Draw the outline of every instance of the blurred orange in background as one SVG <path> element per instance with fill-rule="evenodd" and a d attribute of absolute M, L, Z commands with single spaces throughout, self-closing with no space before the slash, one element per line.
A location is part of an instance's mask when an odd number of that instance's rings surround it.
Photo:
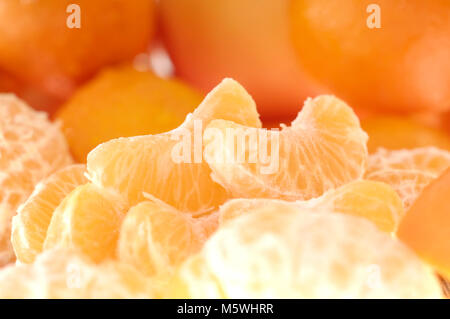
<path fill-rule="evenodd" d="M 162 37 L 172 59 L 178 76 L 206 92 L 210 90 L 225 77 L 231 77 L 240 82 L 254 98 L 263 117 L 295 117 L 307 96 L 316 96 L 317 90 L 299 67 L 289 32 L 289 0 L 283 0 L 160 0 L 159 8 Z"/>
<path fill-rule="evenodd" d="M 43 96 L 47 94 L 63 100 L 70 95 L 77 85 L 91 76 L 103 66 L 132 58 L 138 53 L 146 50 L 154 33 L 154 0 L 79 0 L 75 3 L 80 6 L 81 28 L 69 28 L 66 24 L 71 12 L 67 7 L 75 1 L 67 0 L 50 0 L 30 1 L 2 0 L 0 4 L 0 67 L 19 81 L 25 88 L 30 85 L 46 93 L 35 93 Z M 39 97 L 36 104 L 44 109 Z M 17 87 L 14 91 L 19 94 L 24 91 Z M 0 91 L 7 90 L 0 83 Z M 35 97 L 31 96 L 29 100 L 35 101 Z"/>
<path fill-rule="evenodd" d="M 335 94 L 347 101 L 352 107 L 392 112 L 406 112 L 422 110 L 445 111 L 450 109 L 450 0 L 376 0 L 293 0 L 291 8 L 292 28 L 292 35 L 296 44 L 299 60 L 308 73 Z M 369 28 L 367 21 L 374 22 L 376 9 L 366 8 L 373 3 L 379 5 L 380 28 Z"/>
<path fill-rule="evenodd" d="M 181 82 L 175 79 L 163 79 L 148 71 L 139 71 L 130 66 L 121 66 L 104 70 L 78 90 L 56 113 L 56 118 L 62 121 L 63 131 L 67 139 L 74 158 L 79 162 L 85 162 L 87 154 L 96 146 L 113 138 L 162 133 L 174 129 L 183 123 L 187 114 L 193 111 L 201 101 L 203 97 L 200 93 Z"/>
<path fill-rule="evenodd" d="M 376 152 L 379 146 L 390 150 L 403 149 L 410 149 L 429 146 L 435 146 L 446 150 L 450 150 L 450 137 L 446 132 L 439 128 L 430 124 L 426 124 L 412 117 L 400 116 L 380 116 L 370 117 L 361 121 L 361 126 L 369 136 L 368 147 L 370 153 Z"/>

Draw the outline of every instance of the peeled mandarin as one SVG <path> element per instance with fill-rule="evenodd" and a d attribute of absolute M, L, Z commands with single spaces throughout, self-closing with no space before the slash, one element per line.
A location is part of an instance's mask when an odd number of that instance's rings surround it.
<path fill-rule="evenodd" d="M 320 197 L 305 201 L 296 201 L 292 202 L 279 200 L 267 199 L 233 199 L 221 206 L 219 211 L 221 224 L 234 219 L 248 211 L 262 210 L 266 205 L 272 207 L 277 206 L 279 211 L 305 209 L 319 209 L 323 211 L 347 214 L 364 218 L 374 223 L 380 230 L 391 233 L 395 231 L 400 221 L 404 214 L 402 203 L 395 190 L 385 183 L 362 180 L 358 180 L 344 185 L 334 190 L 330 190 Z"/>
<path fill-rule="evenodd" d="M 53 213 L 44 244 L 44 250 L 48 250 L 56 247 L 76 248 L 89 257 L 93 262 L 100 262 L 106 259 L 115 258 L 118 237 L 121 224 L 127 210 L 126 201 L 118 194 L 111 190 L 100 188 L 90 183 L 88 183 L 74 189 L 62 202 Z"/>
<path fill-rule="evenodd" d="M 93 298 L 154 298 L 154 288 L 152 282 L 128 265 L 113 261 L 106 261 L 99 265 L 93 263 L 81 253 L 74 249 L 60 249 L 49 250 L 38 256 L 33 264 L 8 266 L 0 271 L 0 298 L 28 298 L 48 298 L 52 299 Z"/>
<path fill-rule="evenodd" d="M 276 198 L 290 200 L 305 200 L 322 195 L 327 190 L 332 189 L 359 178 L 364 174 L 367 158 L 367 135 L 360 127 L 358 119 L 350 107 L 340 100 L 332 96 L 320 96 L 314 99 L 308 99 L 301 111 L 289 127 L 285 127 L 280 131 L 250 128 L 244 125 L 224 120 L 213 120 L 204 132 L 205 150 L 205 158 L 212 170 L 214 180 L 230 191 L 233 197 L 254 198 Z"/>
<path fill-rule="evenodd" d="M 318 210 L 279 211 L 277 207 L 267 205 L 234 220 L 221 227 L 210 239 L 199 254 L 190 258 L 182 265 L 165 293 L 166 297 L 189 298 L 441 298 L 442 294 L 439 283 L 432 270 L 428 267 L 409 249 L 399 241 L 380 231 L 369 222 L 361 218 L 342 214 L 333 214 Z"/>
<path fill-rule="evenodd" d="M 70 155 L 66 141 L 59 127 L 49 121 L 45 113 L 35 111 L 12 94 L 0 94 L 0 228 L 0 267 L 14 259 L 14 255 L 10 240 L 11 232 L 11 220 L 17 209 L 28 197 L 32 192 L 36 184 L 41 180 L 61 168 L 72 163 L 72 159 Z"/>
<path fill-rule="evenodd" d="M 51 219 L 55 210 L 67 195 L 78 186 L 88 182 L 84 175 L 86 167 L 81 164 L 77 164 L 68 166 L 56 172 L 38 184 L 31 195 L 24 204 L 19 207 L 17 214 L 13 219 L 12 224 L 12 234 L 11 239 L 15 254 L 18 260 L 24 263 L 31 263 L 42 250 L 43 245 Z"/>
<path fill-rule="evenodd" d="M 436 178 L 446 169 L 450 166 L 450 152 L 433 147 L 425 147 L 408 150 L 391 150 L 379 149 L 377 152 L 369 156 L 368 167 L 365 176 L 366 179 L 378 181 L 386 183 L 390 185 L 395 189 L 402 199 L 405 211 L 411 206 L 422 191 L 430 182 Z"/>
<path fill-rule="evenodd" d="M 116 139 L 100 145 L 89 153 L 87 161 L 88 178 L 97 186 L 116 190 L 127 198 L 130 207 L 146 199 L 143 193 L 147 193 L 183 212 L 193 215 L 200 215 L 215 209 L 227 199 L 229 195 L 223 187 L 213 181 L 210 176 L 211 171 L 207 163 L 201 158 L 196 160 L 196 153 L 202 155 L 203 147 L 196 144 L 191 140 L 202 139 L 203 130 L 211 120 L 219 118 L 231 120 L 250 126 L 261 127 L 255 103 L 242 86 L 230 79 L 225 79 L 214 90 L 209 93 L 193 114 L 188 116 L 185 122 L 178 128 L 170 132 L 159 134 Z M 179 156 L 179 149 L 187 153 Z"/>
<path fill-rule="evenodd" d="M 134 266 L 143 273 L 148 276 L 160 277 L 154 280 L 164 280 L 164 277 L 170 276 L 174 268 L 191 255 L 198 252 L 207 238 L 207 233 L 204 229 L 201 223 L 208 221 L 203 218 L 195 219 L 188 215 L 178 211 L 172 207 L 162 205 L 159 203 L 149 201 L 145 201 L 131 208 L 124 219 L 121 227 L 118 245 L 118 257 L 120 261 L 128 263 Z"/>

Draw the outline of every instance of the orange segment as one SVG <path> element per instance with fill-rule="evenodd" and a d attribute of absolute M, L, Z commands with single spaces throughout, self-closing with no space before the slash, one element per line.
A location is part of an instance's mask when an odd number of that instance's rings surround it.
<path fill-rule="evenodd" d="M 144 277 L 131 267 L 115 261 L 108 261 L 98 265 L 94 264 L 76 250 L 66 249 L 56 249 L 45 252 L 37 257 L 33 264 L 10 266 L 0 271 L 0 298 L 60 298 L 64 299 L 71 298 L 148 298 L 154 297 L 153 286 L 150 280 Z"/>
<path fill-rule="evenodd" d="M 449 206 L 446 204 L 450 195 L 450 169 L 447 169 L 441 176 L 426 187 L 408 211 L 405 217 L 401 222 L 397 233 L 398 237 L 418 253 L 422 257 L 431 264 L 444 276 L 450 280 L 450 219 Z"/>
<path fill-rule="evenodd" d="M 85 163 L 87 154 L 99 144 L 115 138 L 149 134 L 155 134 L 168 131 L 180 125 L 186 116 L 190 112 L 200 103 L 202 98 L 200 94 L 177 80 L 162 79 L 150 72 L 140 72 L 130 66 L 111 68 L 103 72 L 79 90 L 58 112 L 57 117 L 63 124 L 63 130 L 68 140 L 72 153 L 77 161 Z"/>
<path fill-rule="evenodd" d="M 139 204 L 131 208 L 122 223 L 118 245 L 118 252 L 119 260 L 131 264 L 148 276 L 158 276 L 162 278 L 171 274 L 174 267 L 178 265 L 189 256 L 197 252 L 202 246 L 207 237 L 207 235 L 201 223 L 208 221 L 203 218 L 199 219 L 195 219 L 186 214 L 184 214 L 171 207 L 148 201 Z"/>
<path fill-rule="evenodd" d="M 411 149 L 420 147 L 433 146 L 444 149 L 450 150 L 450 136 L 443 131 L 426 125 L 414 120 L 403 117 L 393 117 L 382 116 L 365 119 L 361 123 L 362 128 L 366 131 L 369 136 L 368 147 L 370 153 L 376 152 L 380 147 L 391 150 L 402 149 Z"/>
<path fill-rule="evenodd" d="M 13 218 L 12 227 L 12 235 L 11 239 L 17 259 L 22 262 L 27 263 L 33 262 L 37 254 L 41 252 L 42 248 L 53 213 L 57 207 L 69 193 L 78 186 L 88 182 L 84 175 L 85 169 L 85 165 L 79 164 L 69 166 L 58 171 L 37 185 L 33 193 L 19 209 L 17 215 Z"/>
<path fill-rule="evenodd" d="M 233 196 L 246 198 L 259 197 L 278 198 L 290 200 L 305 199 L 316 197 L 331 189 L 361 177 L 365 168 L 367 157 L 367 136 L 360 128 L 358 119 L 348 105 L 333 96 L 320 96 L 306 101 L 304 107 L 290 127 L 285 127 L 280 131 L 255 130 L 230 121 L 216 120 L 210 123 L 204 134 L 205 148 L 205 157 L 213 172 L 213 178 L 231 192 Z M 235 144 L 230 144 L 230 132 L 242 138 L 234 139 Z M 238 158 L 240 148 L 245 150 L 245 157 Z M 242 142 L 244 134 L 248 134 L 245 140 L 245 146 Z"/>
<path fill-rule="evenodd" d="M 329 212 L 336 212 L 365 218 L 371 221 L 381 230 L 387 232 L 394 232 L 400 220 L 403 216 L 404 212 L 401 200 L 395 191 L 389 185 L 378 182 L 362 180 L 358 180 L 344 185 L 334 190 L 330 190 L 320 197 L 305 201 L 290 202 L 286 201 L 265 199 L 241 199 L 231 200 L 220 207 L 220 220 L 221 224 L 233 219 L 243 214 L 247 211 L 253 211 L 262 208 L 267 205 L 273 207 L 278 205 L 278 210 L 307 209 L 313 208 Z"/>
<path fill-rule="evenodd" d="M 61 168 L 72 163 L 66 142 L 58 126 L 52 124 L 44 113 L 34 111 L 15 96 L 7 94 L 0 94 L 0 208 L 0 267 L 13 259 L 14 255 L 10 241 L 11 220 L 19 205 L 23 203 L 32 192 L 36 184 L 42 179 Z"/>
<path fill-rule="evenodd" d="M 56 247 L 75 247 L 87 255 L 95 262 L 99 262 L 105 259 L 114 257 L 121 223 L 127 209 L 125 201 L 117 194 L 112 191 L 100 188 L 90 183 L 78 187 L 69 194 L 58 207 L 54 213 L 47 231 L 47 236 L 44 243 L 44 249 L 47 250 Z"/>
<path fill-rule="evenodd" d="M 395 189 L 402 199 L 405 210 L 410 207 L 426 185 L 439 176 L 444 170 L 450 166 L 450 152 L 432 147 L 426 147 L 409 150 L 398 150 L 390 151 L 383 149 L 369 156 L 368 167 L 365 177 L 367 179 L 384 182 L 390 185 Z"/>
<path fill-rule="evenodd" d="M 392 187 L 384 183 L 371 181 L 362 180 L 349 183 L 333 191 L 327 193 L 317 200 L 316 205 L 325 210 L 337 212 L 366 218 L 371 221 L 381 230 L 387 232 L 392 232 L 396 230 L 399 223 L 404 214 L 404 211 L 401 199 Z"/>
<path fill-rule="evenodd" d="M 230 79 L 226 79 L 209 94 L 191 116 L 188 116 L 184 124 L 176 130 L 163 134 L 116 139 L 100 145 L 89 154 L 87 164 L 89 178 L 94 184 L 107 188 L 112 188 L 125 195 L 130 205 L 134 205 L 144 200 L 144 192 L 148 193 L 181 211 L 197 215 L 212 210 L 225 201 L 228 196 L 226 190 L 212 180 L 210 176 L 211 170 L 204 161 L 196 164 L 191 156 L 192 163 L 178 162 L 174 161 L 173 152 L 185 139 L 177 140 L 179 134 L 191 134 L 201 138 L 202 131 L 194 133 L 194 121 L 198 120 L 205 128 L 210 120 L 217 118 L 227 119 L 251 126 L 261 127 L 255 104 L 246 91 L 236 82 Z M 194 153 L 194 141 L 188 150 Z M 192 136 L 188 136 L 190 142 Z"/>
<path fill-rule="evenodd" d="M 267 206 L 255 209 L 221 227 L 210 239 L 199 254 L 189 259 L 182 265 L 166 293 L 168 297 L 176 296 L 182 298 L 341 298 L 438 298 L 442 296 L 440 285 L 432 270 L 422 263 L 418 257 L 404 245 L 390 236 L 378 230 L 369 222 L 361 218 L 342 214 L 332 214 L 319 210 L 280 211 L 277 206 Z"/>

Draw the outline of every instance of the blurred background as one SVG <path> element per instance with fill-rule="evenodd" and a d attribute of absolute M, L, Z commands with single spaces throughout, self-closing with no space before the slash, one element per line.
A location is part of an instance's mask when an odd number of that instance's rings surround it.
<path fill-rule="evenodd" d="M 370 138 L 369 151 L 382 147 L 393 149 L 433 145 L 450 150 L 450 0 L 158 0 L 0 0 L 0 92 L 13 92 L 35 108 L 48 112 L 53 119 L 61 122 L 75 159 L 83 163 L 88 152 L 99 143 L 116 137 L 160 133 L 177 127 L 211 89 L 225 77 L 232 77 L 241 83 L 254 98 L 266 127 L 277 127 L 294 119 L 306 98 L 326 93 L 338 96 L 354 108 Z"/>

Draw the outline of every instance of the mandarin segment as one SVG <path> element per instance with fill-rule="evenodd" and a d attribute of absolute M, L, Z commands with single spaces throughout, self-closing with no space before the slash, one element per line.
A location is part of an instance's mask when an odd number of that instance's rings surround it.
<path fill-rule="evenodd" d="M 33 264 L 10 266 L 0 271 L 0 298 L 59 298 L 63 299 L 76 298 L 154 298 L 153 283 L 148 279 L 129 266 L 115 261 L 108 261 L 98 265 L 94 264 L 80 252 L 70 249 L 53 249 L 38 256 Z"/>
<path fill-rule="evenodd" d="M 435 267 L 445 278 L 450 279 L 450 218 L 449 205 L 446 204 L 450 195 L 450 169 L 447 169 L 443 174 L 429 184 L 422 192 L 414 203 L 407 212 L 400 224 L 397 234 L 399 238 L 418 253 L 423 258 Z"/>
<path fill-rule="evenodd" d="M 44 244 L 44 250 L 48 250 L 56 247 L 61 247 L 76 248 L 88 256 L 95 262 L 100 262 L 106 259 L 115 257 L 116 249 L 120 226 L 127 209 L 126 201 L 118 194 L 111 190 L 100 188 L 90 183 L 76 187 L 67 197 L 66 197 L 53 213 Z"/>
<path fill-rule="evenodd" d="M 308 99 L 303 108 L 290 127 L 285 127 L 280 131 L 258 130 L 224 120 L 211 121 L 204 135 L 205 149 L 205 157 L 213 172 L 214 180 L 230 191 L 234 197 L 255 198 L 259 197 L 276 198 L 291 200 L 309 199 L 320 195 L 329 190 L 361 177 L 364 172 L 367 158 L 367 135 L 360 128 L 358 119 L 348 105 L 333 96 L 320 96 L 314 99 Z M 229 132 L 239 136 L 240 140 L 236 139 L 234 144 L 230 144 Z M 245 157 L 239 158 L 239 148 L 245 149 Z M 248 139 L 241 139 L 244 134 L 249 135 Z"/>
<path fill-rule="evenodd" d="M 36 184 L 42 179 L 59 169 L 72 163 L 66 142 L 58 126 L 51 123 L 48 119 L 46 114 L 34 111 L 24 103 L 13 95 L 7 94 L 0 94 L 0 266 L 10 261 L 14 255 L 10 242 L 11 220 L 18 206 L 23 203 L 32 192 Z"/>
<path fill-rule="evenodd" d="M 404 211 L 401 199 L 394 189 L 387 184 L 380 182 L 361 180 L 349 183 L 335 190 L 330 191 L 316 201 L 316 205 L 324 210 L 333 211 L 365 218 L 373 222 L 380 230 L 391 233 L 396 230 L 401 219 L 404 215 Z"/>
<path fill-rule="evenodd" d="M 377 152 L 369 156 L 368 167 L 365 176 L 366 179 L 378 181 L 386 183 L 390 185 L 395 189 L 402 199 L 405 211 L 411 206 L 424 188 L 433 180 L 439 176 L 442 172 L 450 166 L 450 152 L 433 147 L 425 147 L 408 150 L 391 150 L 379 149 Z"/>
<path fill-rule="evenodd" d="M 102 71 L 97 77 L 80 89 L 71 98 L 57 113 L 57 118 L 62 121 L 63 130 L 68 140 L 72 153 L 77 161 L 85 163 L 87 154 L 98 145 L 114 138 L 166 132 L 182 124 L 184 119 L 201 101 L 202 95 L 177 80 L 163 79 L 150 72 L 141 72 L 130 66 L 123 66 Z"/>
<path fill-rule="evenodd" d="M 197 109 L 186 120 L 178 129 L 164 134 L 115 139 L 100 145 L 89 154 L 87 162 L 88 177 L 95 184 L 102 187 L 115 189 L 119 193 L 124 194 L 131 206 L 145 200 L 144 193 L 147 193 L 181 211 L 195 215 L 199 215 L 212 210 L 225 201 L 228 197 L 227 191 L 211 179 L 210 175 L 211 171 L 206 162 L 194 163 L 193 155 L 188 162 L 175 160 L 173 155 L 175 148 L 186 141 L 182 138 L 177 140 L 181 135 L 187 134 L 190 143 L 193 134 L 201 139 L 202 130 L 195 131 L 195 123 L 200 123 L 204 129 L 209 121 L 216 118 L 221 118 L 231 120 L 247 125 L 261 127 L 255 103 L 244 89 L 236 82 L 230 79 L 226 79 L 209 93 Z M 188 151 L 193 153 L 204 150 L 189 144 Z"/>
<path fill-rule="evenodd" d="M 147 276 L 156 276 L 163 280 L 171 274 L 174 268 L 191 255 L 198 252 L 207 238 L 207 234 L 200 223 L 208 221 L 203 219 L 196 219 L 173 208 L 156 203 L 148 201 L 139 204 L 131 208 L 124 219 L 121 227 L 118 245 L 118 260 L 131 264 Z"/>
<path fill-rule="evenodd" d="M 279 211 L 287 211 L 302 209 L 316 209 L 329 212 L 341 213 L 355 216 L 362 217 L 374 223 L 380 230 L 391 233 L 395 231 L 404 213 L 401 200 L 393 188 L 384 183 L 364 180 L 358 180 L 344 185 L 334 190 L 330 190 L 320 197 L 305 201 L 299 201 L 291 202 L 278 200 L 264 199 L 234 199 L 221 206 L 219 211 L 221 224 L 234 219 L 248 211 L 263 210 L 266 205 L 272 209 L 276 206 Z"/>
<path fill-rule="evenodd" d="M 199 255 L 191 258 L 182 265 L 167 292 L 167 296 L 176 296 L 182 298 L 312 298 L 438 298 L 442 297 L 440 285 L 432 270 L 422 263 L 416 255 L 400 242 L 378 230 L 369 222 L 357 217 L 314 210 L 280 211 L 275 207 L 266 206 L 263 211 L 249 212 L 220 228 L 205 245 Z"/>
<path fill-rule="evenodd" d="M 89 182 L 84 175 L 86 166 L 81 164 L 75 165 L 71 165 L 56 172 L 38 184 L 31 195 L 24 204 L 20 206 L 17 213 L 12 222 L 12 234 L 11 239 L 16 257 L 19 261 L 30 264 L 41 251 L 53 213 L 66 196 L 78 186 Z"/>

